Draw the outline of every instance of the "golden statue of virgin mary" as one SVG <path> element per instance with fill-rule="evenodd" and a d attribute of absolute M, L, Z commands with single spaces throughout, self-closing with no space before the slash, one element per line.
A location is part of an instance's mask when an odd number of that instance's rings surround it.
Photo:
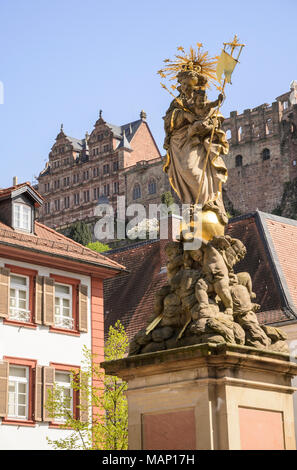
<path fill-rule="evenodd" d="M 174 76 L 170 79 L 176 79 L 178 86 L 171 87 L 178 90 L 179 95 L 173 99 L 164 117 L 165 135 L 164 147 L 167 152 L 166 162 L 163 169 L 167 172 L 170 184 L 183 204 L 198 205 L 202 208 L 202 221 L 205 241 L 211 239 L 213 235 L 222 235 L 228 219 L 224 206 L 222 196 L 222 184 L 227 181 L 227 169 L 222 156 L 228 153 L 229 147 L 225 133 L 220 126 L 225 118 L 217 111 L 223 100 L 223 94 L 219 95 L 216 101 L 208 101 L 205 89 L 209 86 L 209 81 L 216 81 L 214 66 L 216 61 L 207 58 L 207 53 L 202 53 L 198 44 L 198 52 L 191 48 L 189 55 L 177 55 L 175 63 L 165 60 L 170 64 L 158 73 L 163 77 L 170 74 Z"/>

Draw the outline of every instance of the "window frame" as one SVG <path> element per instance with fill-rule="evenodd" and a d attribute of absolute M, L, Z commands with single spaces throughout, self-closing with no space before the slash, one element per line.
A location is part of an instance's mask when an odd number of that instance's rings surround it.
<path fill-rule="evenodd" d="M 80 204 L 80 193 L 78 192 L 76 193 L 74 193 L 74 205 L 77 206 Z"/>
<path fill-rule="evenodd" d="M 235 156 L 235 167 L 238 168 L 242 167 L 243 165 L 243 156 L 240 154 L 239 154 Z"/>
<path fill-rule="evenodd" d="M 28 233 L 32 233 L 33 222 L 32 219 L 32 206 L 29 205 L 22 202 L 13 202 L 13 227 L 15 230 L 19 230 Z M 29 227 L 30 228 L 22 226 L 25 225 L 21 223 L 23 215 L 24 215 L 23 212 L 24 208 L 28 209 L 28 217 Z M 19 214 L 20 222 L 18 226 L 16 223 L 16 219 L 17 215 L 16 214 L 16 210 L 19 206 L 20 210 L 20 216 Z"/>
<path fill-rule="evenodd" d="M 3 356 L 3 360 L 9 363 L 9 367 L 12 366 L 27 367 L 28 371 L 28 399 L 27 397 L 28 404 L 27 413 L 27 418 L 17 418 L 8 416 L 8 406 L 7 409 L 7 415 L 2 420 L 2 424 L 10 424 L 20 426 L 31 426 L 35 427 L 36 423 L 34 416 L 35 409 L 34 390 L 35 383 L 34 371 L 36 370 L 37 360 L 22 358 L 7 356 Z M 9 383 L 10 374 L 8 380 Z"/>
<path fill-rule="evenodd" d="M 29 370 L 28 366 L 19 365 L 15 365 L 9 364 L 8 391 L 8 403 L 7 418 L 15 420 L 28 420 L 29 412 Z M 19 406 L 25 407 L 25 415 L 19 415 L 17 410 L 17 414 L 9 414 L 9 408 L 11 404 L 14 409 L 18 410 Z M 11 368 L 17 368 L 25 370 L 25 376 L 23 377 L 16 376 L 11 374 Z M 10 392 L 11 383 L 13 383 L 15 388 L 15 392 L 12 392 L 15 396 L 13 404 L 10 403 L 11 391 Z M 25 404 L 19 403 L 19 395 L 25 394 Z M 25 384 L 25 393 L 21 393 L 19 390 L 19 387 L 21 384 Z"/>
<path fill-rule="evenodd" d="M 19 320 L 10 319 L 9 316 L 7 318 L 3 318 L 3 324 L 12 325 L 25 327 L 30 328 L 37 328 L 37 324 L 35 322 L 35 281 L 37 274 L 38 276 L 38 271 L 11 264 L 5 264 L 5 268 L 8 268 L 10 271 L 10 275 L 18 275 L 30 278 L 29 279 L 29 290 L 28 309 L 31 313 L 29 322 L 26 322 Z M 9 300 L 10 298 L 10 285 L 9 287 Z"/>
<path fill-rule="evenodd" d="M 265 147 L 266 148 L 262 149 L 261 154 L 262 160 L 263 162 L 269 160 L 270 160 L 271 156 L 271 153 L 269 148 Z"/>
<path fill-rule="evenodd" d="M 56 282 L 55 283 L 55 289 L 54 293 L 55 303 L 55 312 L 54 316 L 55 318 L 55 322 L 54 324 L 56 328 L 60 328 L 61 327 L 56 324 L 56 317 L 60 317 L 61 321 L 62 319 L 62 324 L 64 319 L 70 319 L 72 320 L 72 324 L 74 325 L 73 312 L 73 298 L 72 285 Z M 56 286 L 67 287 L 69 290 L 69 294 L 57 292 Z M 69 315 L 64 315 L 64 308 L 63 301 L 65 300 L 69 301 L 69 307 L 67 307 L 69 310 Z M 59 311 L 60 311 L 59 315 L 57 315 L 56 310 L 57 305 L 56 304 L 56 299 L 60 300 L 59 301 Z M 62 328 L 65 328 L 71 330 L 73 329 L 73 327 L 69 328 L 62 326 Z"/>
<path fill-rule="evenodd" d="M 76 365 L 71 365 L 59 363 L 50 362 L 49 365 L 50 367 L 54 368 L 55 372 L 55 384 L 56 382 L 56 373 L 58 372 L 63 373 L 67 373 L 71 374 L 72 372 L 77 376 L 79 376 L 81 367 Z M 79 401 L 79 391 L 72 388 L 72 406 L 73 418 L 76 419 L 79 417 L 79 407 L 78 409 Z M 64 423 L 65 422 L 61 420 L 57 421 L 58 420 L 49 422 L 49 427 L 52 428 L 59 428 L 63 427 Z"/>
<path fill-rule="evenodd" d="M 142 195 L 141 197 L 141 187 L 139 183 L 135 183 L 133 188 L 132 195 L 133 200 L 141 199 Z"/>
<path fill-rule="evenodd" d="M 17 310 L 25 311 L 25 313 L 30 313 L 29 320 L 24 320 L 27 324 L 31 318 L 31 312 L 29 308 L 30 286 L 30 277 L 22 274 L 10 273 L 10 280 L 9 299 L 9 318 L 13 320 L 22 321 L 17 319 L 10 316 L 13 314 L 12 310 Z M 17 277 L 22 278 L 26 280 L 26 284 L 24 285 L 18 284 L 17 282 L 13 283 L 13 277 Z M 22 308 L 18 305 L 12 306 L 11 303 L 12 299 L 14 300 L 15 304 L 19 304 L 20 301 L 25 301 L 25 308 Z M 26 295 L 24 300 L 20 298 L 20 291 L 24 291 Z M 15 290 L 15 296 L 11 296 L 11 289 Z"/>
<path fill-rule="evenodd" d="M 155 179 L 153 178 L 151 178 L 148 183 L 148 194 L 151 195 L 155 195 L 157 192 L 157 184 Z M 151 190 L 154 189 L 153 191 Z"/>
<path fill-rule="evenodd" d="M 62 327 L 55 325 L 49 327 L 49 332 L 64 333 L 72 335 L 81 335 L 78 327 L 79 315 L 78 296 L 79 298 L 78 292 L 79 286 L 81 282 L 80 279 L 70 278 L 58 275 L 51 273 L 49 278 L 52 278 L 56 284 L 71 286 L 72 288 L 72 295 L 71 300 L 72 312 L 73 328 L 68 328 Z M 54 290 L 54 303 L 55 301 L 56 293 Z M 54 317 L 56 316 L 54 313 Z"/>
<path fill-rule="evenodd" d="M 105 183 L 107 184 L 104 184 L 103 189 L 103 195 L 107 197 L 110 196 L 110 187 L 109 183 Z"/>

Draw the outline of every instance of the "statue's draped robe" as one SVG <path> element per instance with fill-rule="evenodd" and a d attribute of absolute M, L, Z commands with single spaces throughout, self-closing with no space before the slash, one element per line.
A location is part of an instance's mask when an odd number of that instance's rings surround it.
<path fill-rule="evenodd" d="M 165 116 L 165 128 L 166 134 L 165 147 L 167 147 L 167 160 L 164 166 L 164 170 L 168 173 L 169 180 L 171 185 L 179 197 L 182 203 L 187 204 L 193 204 L 197 203 L 209 207 L 214 206 L 224 219 L 226 218 L 222 197 L 222 183 L 226 182 L 227 178 L 227 168 L 220 154 L 227 154 L 229 147 L 224 131 L 220 129 L 215 130 L 212 142 L 209 156 L 204 175 L 203 174 L 203 169 L 210 140 L 210 133 L 203 137 L 198 133 L 194 134 L 194 124 L 190 124 L 188 120 L 183 117 L 184 112 L 181 105 L 174 99 Z M 207 117 L 205 123 L 209 125 L 213 123 L 213 117 Z M 198 201 L 196 201 L 200 185 L 201 182 L 201 189 Z M 219 114 L 218 119 L 223 121 L 223 116 Z"/>

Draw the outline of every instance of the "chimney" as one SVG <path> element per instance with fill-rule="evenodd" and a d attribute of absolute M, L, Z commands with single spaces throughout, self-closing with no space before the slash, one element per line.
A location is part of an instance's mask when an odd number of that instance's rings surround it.
<path fill-rule="evenodd" d="M 13 179 L 13 186 L 16 186 L 17 184 L 17 176 L 14 176 Z"/>

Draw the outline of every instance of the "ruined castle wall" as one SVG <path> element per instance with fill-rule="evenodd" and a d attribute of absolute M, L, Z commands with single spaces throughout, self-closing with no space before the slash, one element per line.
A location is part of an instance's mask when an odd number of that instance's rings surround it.
<path fill-rule="evenodd" d="M 241 115 L 235 111 L 231 112 L 229 118 L 224 120 L 223 127 L 227 135 L 230 147 L 229 154 L 225 158 L 229 176 L 225 186 L 226 192 L 235 209 L 243 213 L 253 211 L 257 209 L 268 212 L 273 211 L 280 203 L 286 182 L 297 176 L 297 143 L 293 136 L 294 120 L 297 124 L 297 106 L 292 106 L 289 101 L 289 92 L 280 97 L 271 105 L 264 104 L 253 109 L 247 109 Z"/>

